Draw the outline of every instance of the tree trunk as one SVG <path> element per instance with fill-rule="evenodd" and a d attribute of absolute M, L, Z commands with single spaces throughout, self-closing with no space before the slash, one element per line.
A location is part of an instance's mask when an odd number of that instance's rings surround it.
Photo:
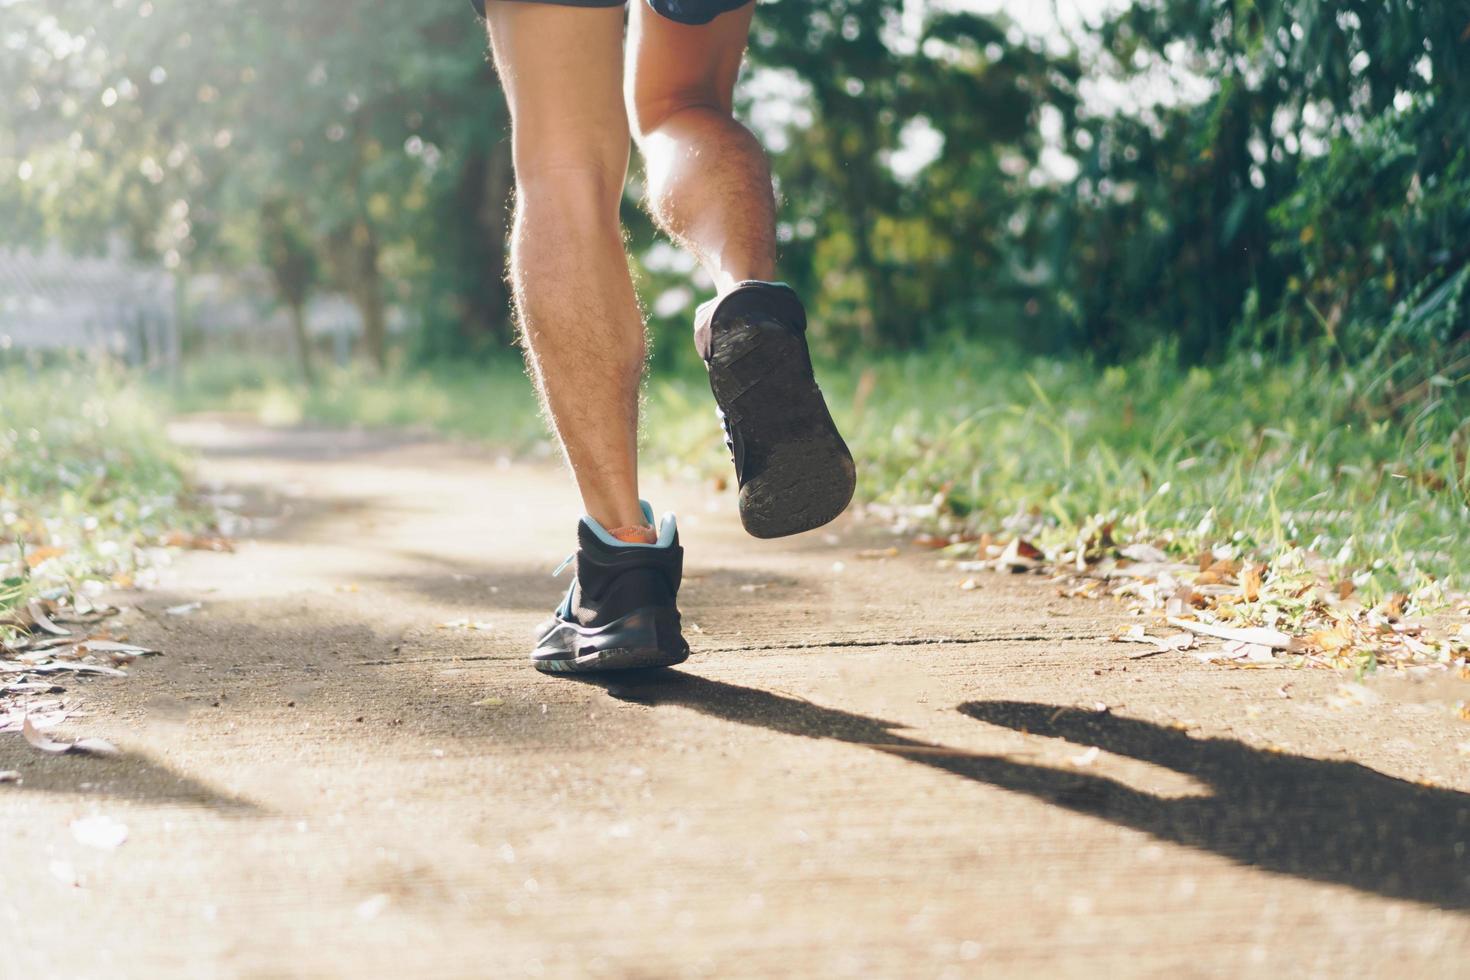
<path fill-rule="evenodd" d="M 314 386 L 315 378 L 311 355 L 310 342 L 306 322 L 304 304 L 294 303 L 289 306 L 289 315 L 299 370 L 305 383 L 309 386 Z"/>
<path fill-rule="evenodd" d="M 380 254 L 375 232 L 367 220 L 359 218 L 351 226 L 342 244 L 339 262 L 344 286 L 361 317 L 363 330 L 363 348 L 371 365 L 380 373 L 387 369 L 387 322 L 381 271 L 379 264 Z"/>
<path fill-rule="evenodd" d="M 507 286 L 510 200 L 514 177 L 510 140 L 499 140 L 491 146 L 484 184 L 484 196 L 479 216 L 485 259 L 481 272 L 485 279 L 485 306 L 480 318 L 487 330 L 504 346 L 513 341 L 510 293 Z"/>
<path fill-rule="evenodd" d="M 471 154 L 466 160 L 454 198 L 455 213 L 473 218 L 470 222 L 456 223 L 452 233 L 461 316 L 459 332 L 468 351 L 482 347 L 488 339 L 499 345 L 508 345 L 513 338 L 510 313 L 510 298 L 505 279 L 506 272 L 510 190 L 514 180 L 509 143 L 501 139 Z"/>

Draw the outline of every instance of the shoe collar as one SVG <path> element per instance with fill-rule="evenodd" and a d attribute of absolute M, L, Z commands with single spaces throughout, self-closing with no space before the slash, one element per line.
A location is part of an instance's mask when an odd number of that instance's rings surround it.
<path fill-rule="evenodd" d="M 677 535 L 677 527 L 676 518 L 673 512 L 666 512 L 658 522 L 658 537 L 654 543 L 626 542 L 613 537 L 603 525 L 590 515 L 584 515 L 581 521 L 601 542 L 613 548 L 667 548 L 672 545 Z M 647 521 L 652 526 L 655 522 L 652 506 L 645 500 L 640 500 L 640 507 Z M 575 550 L 553 571 L 553 577 L 559 576 L 576 558 Z"/>
<path fill-rule="evenodd" d="M 601 542 L 615 548 L 666 548 L 672 544 L 677 532 L 675 514 L 667 511 L 657 523 L 658 531 L 657 539 L 654 543 L 626 542 L 613 537 L 609 531 L 595 519 L 589 515 L 584 515 L 582 521 Z M 640 507 L 648 525 L 655 525 L 654 513 L 650 504 L 645 500 L 640 500 Z"/>

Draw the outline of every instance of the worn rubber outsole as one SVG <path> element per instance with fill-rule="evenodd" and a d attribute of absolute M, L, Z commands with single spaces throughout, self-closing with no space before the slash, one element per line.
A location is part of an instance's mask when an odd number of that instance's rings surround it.
<path fill-rule="evenodd" d="M 774 538 L 796 534 L 825 525 L 841 514 L 851 501 L 857 477 L 851 453 L 839 433 L 813 375 L 802 337 L 771 317 L 747 316 L 713 333 L 709 365 L 711 387 L 732 432 L 743 473 L 751 473 L 740 488 L 739 509 L 743 527 L 756 538 Z"/>
<path fill-rule="evenodd" d="M 537 669 L 549 673 L 584 673 L 674 666 L 687 660 L 690 651 L 680 629 L 679 613 L 673 608 L 639 609 L 601 628 L 585 627 L 560 619 L 547 626 L 530 658 Z"/>

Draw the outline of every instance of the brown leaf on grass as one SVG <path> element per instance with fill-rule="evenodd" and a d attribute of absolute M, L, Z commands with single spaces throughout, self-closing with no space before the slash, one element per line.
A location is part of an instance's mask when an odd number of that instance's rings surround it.
<path fill-rule="evenodd" d="M 1352 646 L 1355 639 L 1348 625 L 1343 622 L 1332 629 L 1315 631 L 1307 636 L 1307 642 L 1317 647 L 1327 653 L 1333 653 Z"/>
<path fill-rule="evenodd" d="M 947 537 L 933 534 L 922 534 L 915 537 L 912 543 L 918 547 L 934 550 L 945 548 L 951 543 Z"/>
<path fill-rule="evenodd" d="M 175 530 L 163 536 L 162 543 L 166 546 L 194 550 L 221 552 L 233 552 L 235 549 L 232 541 L 222 535 L 206 533 L 194 534 Z"/>
<path fill-rule="evenodd" d="M 74 753 L 92 755 L 103 757 L 113 757 L 121 754 L 119 749 L 108 741 L 98 738 L 85 738 L 69 743 L 54 740 L 36 728 L 28 716 L 22 724 L 22 734 L 27 743 L 43 753 L 55 755 Z"/>
<path fill-rule="evenodd" d="M 1249 565 L 1241 572 L 1240 581 L 1242 594 L 1247 602 L 1258 602 L 1263 584 L 1263 566 L 1255 565 Z"/>
<path fill-rule="evenodd" d="M 1165 602 L 1165 608 L 1166 616 L 1181 616 L 1189 609 L 1201 603 L 1202 598 L 1188 585 L 1180 584 L 1168 597 Z"/>
<path fill-rule="evenodd" d="M 1016 538 L 1011 541 L 996 560 L 998 567 L 1015 572 L 1027 571 L 1040 567 L 1044 555 L 1038 548 L 1021 538 Z"/>
<path fill-rule="evenodd" d="M 26 563 L 29 568 L 35 569 L 48 560 L 66 554 L 66 549 L 58 547 L 43 547 L 26 553 Z"/>
<path fill-rule="evenodd" d="M 1408 596 L 1402 593 L 1395 593 L 1381 605 L 1380 610 L 1385 617 L 1391 621 L 1399 619 L 1403 616 L 1408 600 Z"/>
<path fill-rule="evenodd" d="M 1044 553 L 1037 547 L 1025 539 L 1018 538 L 1013 540 L 1011 545 L 1019 556 L 1032 560 L 1038 561 L 1044 559 Z"/>

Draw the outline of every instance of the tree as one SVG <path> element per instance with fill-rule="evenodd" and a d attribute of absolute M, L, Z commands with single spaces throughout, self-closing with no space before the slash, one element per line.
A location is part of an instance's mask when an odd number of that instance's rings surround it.
<path fill-rule="evenodd" d="M 312 363 L 311 343 L 304 310 L 317 280 L 318 264 L 314 247 L 299 218 L 299 206 L 280 198 L 273 198 L 263 205 L 261 216 L 262 259 L 271 276 L 279 300 L 288 309 L 298 366 L 303 379 L 308 385 L 314 384 L 315 376 Z"/>
<path fill-rule="evenodd" d="M 484 38 L 468 6 L 410 6 L 378 0 L 325 5 L 294 0 L 198 5 L 179 0 L 125 1 L 99 6 L 77 0 L 20 0 L 6 7 L 6 41 L 32 57 L 0 60 L 0 85 L 9 97 L 0 110 L 0 173 L 26 171 L 29 180 L 0 182 L 0 207 L 34 238 L 58 238 L 84 248 L 121 229 L 139 254 L 159 256 L 176 268 L 187 262 L 227 267 L 263 252 L 249 241 L 265 203 L 277 196 L 311 203 L 309 234 L 341 287 L 360 308 L 370 362 L 386 362 L 386 306 L 393 302 L 430 320 L 459 317 L 466 346 L 479 335 L 483 346 L 508 343 L 511 333 L 501 278 L 506 227 L 503 207 L 458 210 L 475 193 L 504 200 L 504 107 L 484 56 Z M 444 217 L 452 216 L 456 234 L 441 233 Z"/>

